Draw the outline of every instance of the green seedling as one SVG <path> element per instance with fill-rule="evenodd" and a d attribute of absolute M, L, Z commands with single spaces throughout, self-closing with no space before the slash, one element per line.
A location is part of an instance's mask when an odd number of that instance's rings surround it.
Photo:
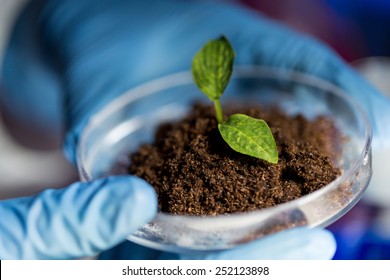
<path fill-rule="evenodd" d="M 233 114 L 225 121 L 221 105 L 220 98 L 223 94 L 230 80 L 233 69 L 233 62 L 235 57 L 235 53 L 229 41 L 223 35 L 219 38 L 208 42 L 195 56 L 192 63 L 192 73 L 196 84 L 203 93 L 214 103 L 219 130 L 223 138 L 232 149 L 240 153 L 268 161 L 274 164 L 278 162 L 278 154 L 275 141 L 270 128 L 264 120 L 255 118 L 242 114 Z"/>

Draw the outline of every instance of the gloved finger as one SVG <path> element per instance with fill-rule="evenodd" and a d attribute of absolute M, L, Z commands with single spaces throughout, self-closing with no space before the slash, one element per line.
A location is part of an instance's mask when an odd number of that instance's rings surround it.
<path fill-rule="evenodd" d="M 157 210 L 156 194 L 151 186 L 141 179 L 135 177 L 119 176 L 96 180 L 91 183 L 75 183 L 67 188 L 59 190 L 47 190 L 36 196 L 8 200 L 0 202 L 0 255 L 0 259 L 64 259 L 91 256 L 112 247 L 125 239 L 127 235 L 154 217 Z"/>
<path fill-rule="evenodd" d="M 332 258 L 336 250 L 336 243 L 332 234 L 327 230 L 316 228 L 312 229 L 302 228 L 296 228 L 267 236 L 261 239 L 234 249 L 214 253 L 204 254 L 189 254 L 180 256 L 181 259 L 188 259 L 229 260 L 259 260 L 263 259 L 276 260 L 298 259 L 299 260 L 314 260 L 321 259 L 326 260 Z"/>

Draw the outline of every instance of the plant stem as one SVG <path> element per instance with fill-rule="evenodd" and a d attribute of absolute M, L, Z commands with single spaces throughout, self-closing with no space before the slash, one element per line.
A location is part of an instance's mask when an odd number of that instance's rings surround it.
<path fill-rule="evenodd" d="M 217 121 L 219 124 L 223 123 L 223 114 L 220 101 L 221 100 L 217 99 L 215 101 L 214 99 L 214 104 L 216 113 L 216 117 Z"/>

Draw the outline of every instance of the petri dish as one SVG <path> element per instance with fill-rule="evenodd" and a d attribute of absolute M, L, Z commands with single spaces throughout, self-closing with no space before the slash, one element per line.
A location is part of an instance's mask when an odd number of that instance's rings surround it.
<path fill-rule="evenodd" d="M 338 178 L 319 190 L 295 200 L 269 208 L 245 213 L 237 213 L 203 217 L 197 216 L 173 215 L 159 212 L 153 221 L 144 225 L 127 238 L 132 241 L 151 248 L 174 252 L 205 252 L 229 249 L 276 232 L 300 226 L 313 227 L 324 227 L 336 221 L 357 203 L 366 189 L 372 175 L 371 158 L 371 142 L 372 134 L 369 121 L 364 112 L 351 97 L 337 86 L 313 76 L 298 72 L 257 66 L 241 66 L 235 68 L 231 81 L 221 102 L 237 101 L 252 104 L 257 103 L 263 106 L 277 106 L 288 114 L 294 115 L 300 113 L 311 119 L 322 114 L 332 119 L 345 138 L 341 146 L 341 154 L 337 164 L 343 172 Z M 160 123 L 181 118 L 186 114 L 195 100 L 209 101 L 195 86 L 190 72 L 180 72 L 145 83 L 124 93 L 92 116 L 82 132 L 77 150 L 78 169 L 81 180 L 87 181 L 114 174 L 114 168 L 119 163 L 123 165 L 129 164 L 129 155 L 142 144 L 153 140 L 155 129 Z"/>

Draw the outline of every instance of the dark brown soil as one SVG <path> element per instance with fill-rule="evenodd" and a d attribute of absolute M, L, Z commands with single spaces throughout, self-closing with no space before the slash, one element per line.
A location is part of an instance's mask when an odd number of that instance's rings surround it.
<path fill-rule="evenodd" d="M 322 116 L 310 122 L 301 115 L 290 117 L 275 109 L 269 110 L 258 108 L 225 109 L 225 114 L 242 113 L 265 120 L 272 130 L 278 147 L 279 157 L 279 164 L 270 164 L 262 160 L 234 152 L 224 141 L 218 130 L 213 107 L 200 104 L 195 104 L 190 114 L 182 120 L 175 123 L 164 124 L 159 127 L 154 143 L 143 145 L 138 151 L 131 155 L 131 164 L 128 168 L 128 172 L 143 178 L 153 186 L 157 192 L 161 211 L 175 214 L 198 215 L 214 215 L 226 213 L 243 212 L 269 207 L 295 199 L 319 189 L 335 179 L 341 172 L 335 164 L 339 151 L 335 144 L 340 142 L 340 136 L 332 121 Z"/>

